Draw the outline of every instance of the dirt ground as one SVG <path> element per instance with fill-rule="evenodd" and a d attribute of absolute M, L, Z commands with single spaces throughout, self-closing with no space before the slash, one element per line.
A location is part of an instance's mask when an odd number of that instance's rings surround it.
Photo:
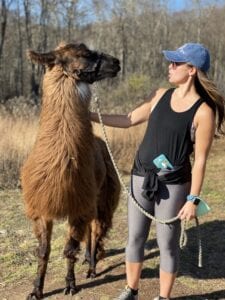
<path fill-rule="evenodd" d="M 181 256 L 179 273 L 173 290 L 172 299 L 209 300 L 225 300 L 225 222 L 224 203 L 225 187 L 224 183 L 225 173 L 224 163 L 225 151 L 225 139 L 216 142 L 213 147 L 207 167 L 202 196 L 206 199 L 212 209 L 210 213 L 200 219 L 200 228 L 203 250 L 203 268 L 197 266 L 198 257 L 197 232 L 194 222 L 189 222 L 186 229 L 188 240 L 187 245 L 181 252 Z M 55 223 L 53 231 L 52 248 L 44 289 L 44 299 L 104 300 L 115 299 L 126 284 L 125 275 L 124 254 L 127 236 L 127 220 L 126 195 L 122 192 L 120 203 L 115 214 L 113 226 L 105 243 L 106 249 L 106 258 L 97 264 L 97 277 L 93 279 L 86 279 L 87 266 L 82 264 L 83 256 L 82 249 L 75 269 L 78 292 L 75 296 L 64 296 L 63 293 L 66 270 L 66 262 L 62 255 L 66 232 L 66 220 Z M 25 218 L 23 204 L 20 190 L 0 190 L 0 300 L 23 300 L 32 290 L 32 283 L 35 277 L 36 269 L 36 258 L 33 254 L 37 244 L 32 232 L 32 227 L 29 221 Z M 155 227 L 154 222 L 146 245 L 145 258 L 140 285 L 140 300 L 151 300 L 158 295 L 159 285 L 158 281 L 159 253 L 155 237 Z M 129 176 L 124 176 L 128 185 Z"/>
<path fill-rule="evenodd" d="M 66 270 L 65 261 L 62 256 L 66 222 L 56 223 L 52 243 L 52 251 L 45 283 L 44 299 L 108 300 L 115 299 L 125 285 L 125 276 L 124 253 L 127 235 L 126 216 L 126 197 L 122 195 L 119 207 L 115 215 L 113 227 L 106 242 L 106 258 L 97 264 L 97 277 L 93 279 L 86 279 L 87 266 L 82 265 L 83 254 L 81 250 L 80 258 L 76 266 L 76 281 L 79 292 L 73 296 L 63 296 L 64 278 Z M 26 295 L 32 290 L 32 283 L 36 270 L 36 259 L 32 254 L 36 244 L 31 228 L 23 213 L 23 205 L 21 199 L 21 191 L 0 192 L 0 215 L 1 219 L 0 236 L 1 263 L 0 278 L 0 300 L 19 300 L 26 299 Z M 196 229 L 193 223 L 189 224 L 187 229 L 188 239 L 187 247 L 181 253 L 181 264 L 179 274 L 173 290 L 173 299 L 225 299 L 225 264 L 224 260 L 225 250 L 224 238 L 225 234 L 225 224 L 218 210 L 217 215 L 209 215 L 202 221 L 200 226 L 203 242 L 203 268 L 197 268 L 197 252 Z M 154 223 L 146 247 L 145 259 L 140 287 L 140 300 L 150 300 L 157 296 L 159 287 L 158 280 L 159 252 L 155 238 L 155 228 Z"/>

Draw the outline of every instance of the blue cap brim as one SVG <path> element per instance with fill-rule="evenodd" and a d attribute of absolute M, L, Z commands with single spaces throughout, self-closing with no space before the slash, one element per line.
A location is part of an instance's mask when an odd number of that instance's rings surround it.
<path fill-rule="evenodd" d="M 176 51 L 172 51 L 164 50 L 162 51 L 165 57 L 168 61 L 177 62 L 188 62 L 184 55 L 183 56 L 180 52 Z"/>

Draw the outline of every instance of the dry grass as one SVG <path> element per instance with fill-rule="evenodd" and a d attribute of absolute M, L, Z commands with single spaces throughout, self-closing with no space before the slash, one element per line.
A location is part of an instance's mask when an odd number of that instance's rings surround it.
<path fill-rule="evenodd" d="M 2 117 L 0 120 L 0 134 L 1 138 L 0 149 L 0 188 L 13 188 L 19 186 L 19 171 L 22 164 L 25 158 L 29 152 L 34 142 L 36 137 L 37 127 L 37 119 L 32 120 L 28 120 L 16 119 L 9 117 Z"/>
<path fill-rule="evenodd" d="M 0 119 L 0 127 L 1 139 L 0 152 L 2 155 L 5 151 L 10 149 L 13 153 L 17 152 L 20 157 L 26 156 L 34 142 L 36 137 L 37 127 L 38 121 L 37 119 L 31 120 L 16 119 L 8 117 Z"/>

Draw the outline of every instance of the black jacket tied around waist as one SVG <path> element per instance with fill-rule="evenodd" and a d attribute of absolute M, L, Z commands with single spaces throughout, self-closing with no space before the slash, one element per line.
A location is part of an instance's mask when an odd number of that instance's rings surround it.
<path fill-rule="evenodd" d="M 159 186 L 159 182 L 162 182 L 166 184 L 183 184 L 183 183 L 191 181 L 191 165 L 189 161 L 186 162 L 182 165 L 178 166 L 174 166 L 174 168 L 172 169 L 161 169 L 161 170 L 155 167 L 152 167 L 147 170 L 142 166 L 138 158 L 138 154 L 136 156 L 134 164 L 132 171 L 132 174 L 135 175 L 144 177 L 144 181 L 142 187 L 143 189 L 142 196 L 148 200 L 153 200 L 157 193 Z"/>

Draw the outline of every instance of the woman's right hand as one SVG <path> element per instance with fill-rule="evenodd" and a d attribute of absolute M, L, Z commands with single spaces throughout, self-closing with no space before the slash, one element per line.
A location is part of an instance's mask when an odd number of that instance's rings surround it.
<path fill-rule="evenodd" d="M 190 201 L 186 201 L 186 202 L 179 212 L 178 215 L 178 216 L 180 219 L 181 220 L 186 220 L 188 221 L 196 217 L 197 206 L 192 202 Z"/>

